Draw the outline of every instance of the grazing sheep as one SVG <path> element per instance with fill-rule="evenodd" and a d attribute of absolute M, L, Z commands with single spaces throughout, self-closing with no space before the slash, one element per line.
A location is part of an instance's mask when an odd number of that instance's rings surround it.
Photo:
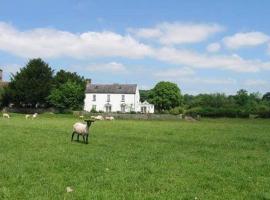
<path fill-rule="evenodd" d="M 105 118 L 105 119 L 110 121 L 114 120 L 114 117 L 112 116 L 108 116 L 106 117 Z"/>
<path fill-rule="evenodd" d="M 10 115 L 7 113 L 3 113 L 3 118 L 10 118 Z"/>
<path fill-rule="evenodd" d="M 100 115 L 97 116 L 96 115 L 94 119 L 97 120 L 104 120 L 104 117 Z"/>
<path fill-rule="evenodd" d="M 76 133 L 77 135 L 77 141 L 79 141 L 79 136 L 81 135 L 83 138 L 84 143 L 88 144 L 88 140 L 89 130 L 90 127 L 92 122 L 95 122 L 92 120 L 83 120 L 87 123 L 86 124 L 79 122 L 75 123 L 73 126 L 73 131 L 71 139 L 72 142 L 73 140 L 73 138 Z"/>
<path fill-rule="evenodd" d="M 191 122 L 196 122 L 197 120 L 190 116 L 185 116 L 185 120 Z"/>
<path fill-rule="evenodd" d="M 25 119 L 29 119 L 31 116 L 32 115 L 26 114 L 25 117 Z"/>
<path fill-rule="evenodd" d="M 38 114 L 39 113 L 35 113 L 32 115 L 32 119 L 33 119 L 37 118 Z"/>

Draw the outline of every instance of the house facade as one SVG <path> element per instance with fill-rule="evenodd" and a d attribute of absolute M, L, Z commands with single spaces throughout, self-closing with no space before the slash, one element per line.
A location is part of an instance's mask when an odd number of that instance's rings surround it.
<path fill-rule="evenodd" d="M 134 111 L 135 112 L 143 112 L 154 113 L 154 105 L 150 104 L 148 105 L 152 105 L 152 109 L 146 110 L 144 107 L 142 111 L 142 104 L 140 101 L 140 96 L 138 86 L 135 84 L 94 84 L 88 83 L 86 89 L 85 99 L 84 104 L 84 110 L 90 112 L 91 110 L 107 112 L 122 112 L 122 113 Z"/>

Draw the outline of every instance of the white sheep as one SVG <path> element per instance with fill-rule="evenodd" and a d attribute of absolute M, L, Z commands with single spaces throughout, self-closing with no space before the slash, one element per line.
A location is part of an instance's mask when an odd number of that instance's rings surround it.
<path fill-rule="evenodd" d="M 10 115 L 7 113 L 3 113 L 3 118 L 10 118 Z"/>
<path fill-rule="evenodd" d="M 106 117 L 105 118 L 105 119 L 110 121 L 114 120 L 114 117 L 112 116 L 108 116 Z"/>
<path fill-rule="evenodd" d="M 104 120 L 104 117 L 100 115 L 96 116 L 93 118 L 96 120 Z"/>
<path fill-rule="evenodd" d="M 89 130 L 90 127 L 92 122 L 95 122 L 92 120 L 83 120 L 87 123 L 86 124 L 84 123 L 78 122 L 73 125 L 73 131 L 71 139 L 72 142 L 73 140 L 73 138 L 76 133 L 77 135 L 77 141 L 79 141 L 79 136 L 81 135 L 83 138 L 84 143 L 88 144 L 88 140 Z"/>
<path fill-rule="evenodd" d="M 35 113 L 32 115 L 32 119 L 33 119 L 37 118 L 38 114 L 39 113 Z"/>
<path fill-rule="evenodd" d="M 31 116 L 32 115 L 26 114 L 25 117 L 25 119 L 29 119 Z"/>

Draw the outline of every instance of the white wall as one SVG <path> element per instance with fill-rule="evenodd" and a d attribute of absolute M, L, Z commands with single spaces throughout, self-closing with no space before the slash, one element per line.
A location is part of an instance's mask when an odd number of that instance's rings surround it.
<path fill-rule="evenodd" d="M 121 104 L 126 104 L 126 112 L 135 111 L 139 111 L 139 105 L 138 94 L 110 94 L 110 102 L 107 102 L 107 96 L 108 94 L 89 94 L 87 92 L 85 99 L 84 105 L 84 110 L 89 111 L 92 109 L 93 105 L 95 105 L 97 111 L 106 111 L 106 107 L 104 106 L 108 103 L 111 104 L 111 111 L 114 112 L 121 111 Z M 125 100 L 123 103 L 122 99 L 122 95 L 125 95 Z M 96 101 L 93 101 L 93 95 L 96 95 Z"/>

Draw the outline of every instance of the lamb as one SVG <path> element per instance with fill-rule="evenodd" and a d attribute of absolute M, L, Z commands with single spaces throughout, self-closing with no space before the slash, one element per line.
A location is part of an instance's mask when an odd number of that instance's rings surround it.
<path fill-rule="evenodd" d="M 35 113 L 32 115 L 32 119 L 33 119 L 37 118 L 38 114 L 39 113 Z"/>
<path fill-rule="evenodd" d="M 73 138 L 76 133 L 77 135 L 77 141 L 79 141 L 79 136 L 81 135 L 83 138 L 84 143 L 87 144 L 88 144 L 88 140 L 89 130 L 90 127 L 92 122 L 95 122 L 92 120 L 83 120 L 87 123 L 86 124 L 79 122 L 75 123 L 73 126 L 73 131 L 71 139 L 72 142 L 73 140 Z"/>
<path fill-rule="evenodd" d="M 7 113 L 3 113 L 3 118 L 10 118 L 10 115 Z"/>
<path fill-rule="evenodd" d="M 112 116 L 108 116 L 104 118 L 107 120 L 111 120 L 110 121 L 114 120 L 114 117 Z"/>
<path fill-rule="evenodd" d="M 31 116 L 32 115 L 26 114 L 25 117 L 25 119 L 29 119 Z"/>

